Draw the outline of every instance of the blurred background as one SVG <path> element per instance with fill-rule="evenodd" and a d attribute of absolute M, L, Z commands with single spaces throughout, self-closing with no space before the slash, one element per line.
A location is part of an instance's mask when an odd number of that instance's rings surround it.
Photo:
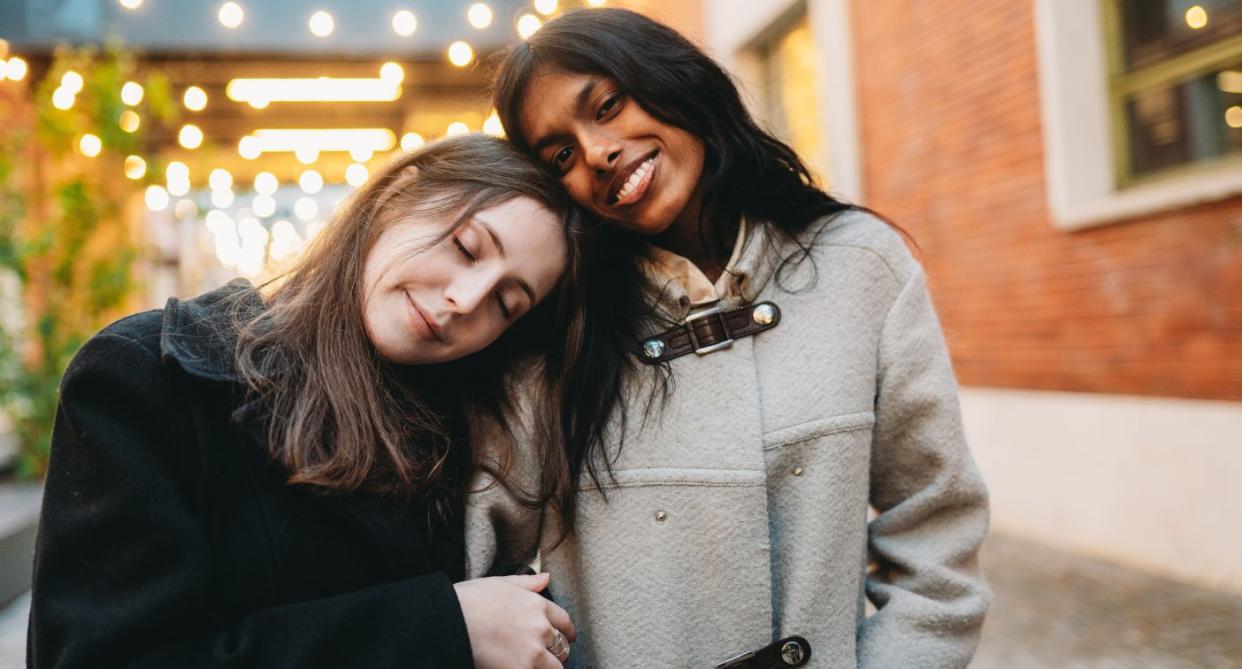
<path fill-rule="evenodd" d="M 993 529 L 982 558 L 997 596 L 974 667 L 1242 667 L 1242 0 L 295 0 L 0 0 L 0 626 L 0 667 L 23 665 L 31 554 L 57 382 L 77 346 L 109 320 L 218 286 L 236 275 L 259 281 L 280 271 L 319 230 L 341 199 L 395 154 L 455 132 L 503 133 L 485 95 L 489 56 L 561 13 L 616 5 L 646 13 L 677 28 L 717 57 L 736 76 L 758 118 L 797 149 L 831 192 L 889 215 L 917 240 L 960 379 L 968 438 L 993 495 Z"/>

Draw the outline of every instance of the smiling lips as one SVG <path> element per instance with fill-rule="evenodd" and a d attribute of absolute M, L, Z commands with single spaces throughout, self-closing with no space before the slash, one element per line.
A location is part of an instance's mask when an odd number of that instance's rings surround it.
<path fill-rule="evenodd" d="M 658 151 L 652 153 L 631 163 L 626 170 L 617 175 L 611 187 L 608 199 L 613 207 L 621 207 L 635 203 L 643 197 L 648 189 L 653 178 Z"/>
<path fill-rule="evenodd" d="M 405 296 L 408 302 L 415 313 L 416 320 L 420 322 L 427 331 L 425 335 L 420 330 L 419 335 L 426 339 L 443 342 L 443 336 L 442 329 L 413 299 L 408 292 L 404 292 Z"/>

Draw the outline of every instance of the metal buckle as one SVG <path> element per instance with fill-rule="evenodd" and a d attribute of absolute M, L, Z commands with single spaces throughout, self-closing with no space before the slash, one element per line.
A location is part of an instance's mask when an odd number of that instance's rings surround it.
<path fill-rule="evenodd" d="M 756 653 L 755 651 L 747 651 L 716 665 L 715 669 L 727 669 L 738 666 L 755 657 Z"/>
<path fill-rule="evenodd" d="M 727 323 L 724 317 L 724 311 L 718 303 L 696 309 L 689 312 L 683 322 L 695 347 L 694 352 L 699 355 L 705 355 L 709 353 L 731 347 L 734 341 L 729 330 Z M 693 323 L 697 320 L 715 315 L 719 320 L 725 339 L 718 343 L 705 346 L 701 345 L 695 332 Z"/>

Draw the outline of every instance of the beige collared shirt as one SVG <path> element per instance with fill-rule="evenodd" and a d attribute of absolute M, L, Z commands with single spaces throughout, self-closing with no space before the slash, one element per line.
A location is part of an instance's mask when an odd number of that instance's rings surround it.
<path fill-rule="evenodd" d="M 643 270 L 653 286 L 661 292 L 661 301 L 672 311 L 670 315 L 681 321 L 691 309 L 724 300 L 729 307 L 747 302 L 751 297 L 751 283 L 764 249 L 760 226 L 743 219 L 739 225 L 733 250 L 724 270 L 714 283 L 690 260 L 678 254 L 650 244 L 643 260 Z"/>

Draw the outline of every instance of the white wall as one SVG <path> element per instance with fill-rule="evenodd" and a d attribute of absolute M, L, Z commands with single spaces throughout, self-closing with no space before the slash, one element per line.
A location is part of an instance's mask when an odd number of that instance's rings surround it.
<path fill-rule="evenodd" d="M 990 487 L 993 529 L 1216 588 L 1242 592 L 1242 403 L 1037 391 L 964 388 L 962 394 L 963 414 L 971 449 Z"/>

